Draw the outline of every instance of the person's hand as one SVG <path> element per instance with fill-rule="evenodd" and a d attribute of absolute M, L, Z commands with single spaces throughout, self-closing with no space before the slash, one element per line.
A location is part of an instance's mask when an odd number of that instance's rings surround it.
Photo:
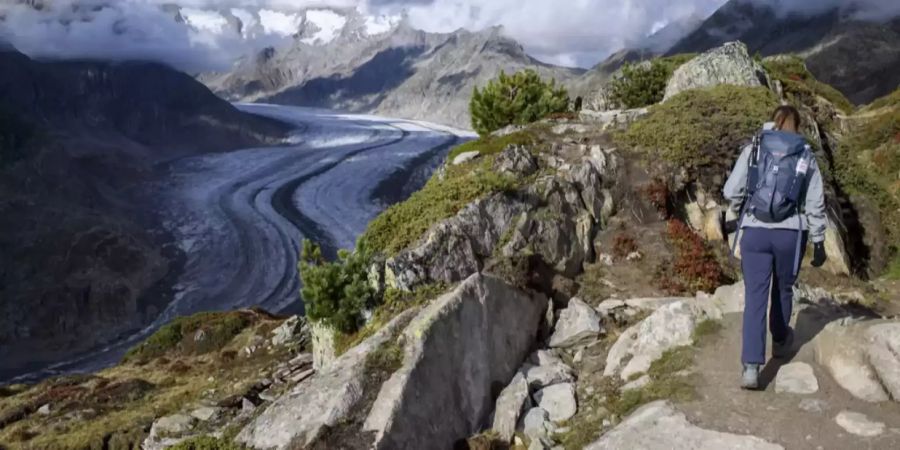
<path fill-rule="evenodd" d="M 811 263 L 813 267 L 817 267 L 818 268 L 823 266 L 827 259 L 827 255 L 825 249 L 824 242 L 818 242 L 814 244 L 814 249 L 813 258 Z"/>

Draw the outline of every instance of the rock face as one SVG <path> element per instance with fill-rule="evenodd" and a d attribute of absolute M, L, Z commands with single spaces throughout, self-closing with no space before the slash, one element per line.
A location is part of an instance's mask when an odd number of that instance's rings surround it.
<path fill-rule="evenodd" d="M 514 377 L 512 381 L 500 394 L 496 403 L 492 428 L 499 436 L 501 440 L 508 442 L 513 438 L 518 420 L 524 408 L 528 408 L 530 401 L 529 390 L 529 386 L 523 374 L 519 373 Z"/>
<path fill-rule="evenodd" d="M 594 257 L 593 238 L 614 211 L 614 201 L 610 189 L 614 184 L 618 165 L 615 153 L 584 146 L 565 149 L 575 155 L 570 164 L 553 155 L 543 155 L 539 161 L 523 147 L 511 146 L 499 154 L 494 166 L 495 170 L 520 177 L 529 175 L 539 168 L 549 166 L 557 170 L 557 175 L 542 177 L 520 192 L 510 194 L 498 193 L 469 204 L 453 217 L 437 223 L 416 244 L 387 261 L 385 265 L 387 285 L 407 290 L 429 282 L 456 283 L 483 269 L 485 262 L 498 248 L 503 256 L 520 256 L 527 247 L 561 275 L 572 278 L 580 272 L 584 263 L 592 261 Z"/>
<path fill-rule="evenodd" d="M 418 312 L 414 309 L 401 314 L 376 334 L 338 358 L 327 370 L 318 373 L 287 394 L 279 398 L 258 417 L 244 428 L 237 437 L 237 441 L 252 448 L 265 449 L 287 449 L 294 445 L 306 446 L 317 438 L 326 426 L 334 426 L 348 416 L 362 398 L 365 375 L 366 358 L 388 340 Z"/>
<path fill-rule="evenodd" d="M 665 92 L 664 101 L 686 90 L 710 87 L 723 84 L 754 87 L 768 85 L 764 68 L 749 55 L 746 45 L 740 42 L 731 42 L 707 52 L 686 63 L 676 70 L 669 81 Z"/>
<path fill-rule="evenodd" d="M 819 388 L 818 381 L 811 366 L 805 363 L 799 362 L 782 366 L 779 370 L 775 380 L 775 389 L 777 393 L 806 394 L 812 394 L 817 392 Z"/>
<path fill-rule="evenodd" d="M 629 448 L 653 450 L 708 450 L 731 449 L 754 450 L 783 450 L 783 447 L 756 437 L 732 434 L 703 429 L 690 424 L 684 415 L 667 402 L 660 401 L 644 405 L 599 440 L 587 446 L 584 450 L 616 450 Z"/>
<path fill-rule="evenodd" d="M 567 308 L 563 310 L 558 321 L 554 332 L 550 339 L 549 346 L 556 348 L 565 348 L 589 342 L 599 337 L 602 330 L 600 323 L 600 319 L 595 310 L 578 298 L 571 299 Z"/>
<path fill-rule="evenodd" d="M 632 375 L 648 371 L 652 363 L 670 349 L 691 344 L 693 340 L 693 332 L 697 324 L 708 318 L 719 319 L 722 313 L 716 308 L 694 301 L 678 301 L 661 307 L 644 320 L 628 329 L 623 333 L 609 351 L 603 376 L 618 376 L 623 380 L 628 380 Z"/>
<path fill-rule="evenodd" d="M 376 434 L 375 449 L 407 448 L 452 448 L 452 443 L 478 432 L 494 406 L 495 387 L 506 385 L 528 355 L 537 336 L 539 324 L 548 303 L 547 298 L 526 294 L 489 275 L 474 274 L 452 291 L 437 299 L 419 313 L 402 334 L 405 344 L 403 365 L 382 387 L 363 428 Z"/>
<path fill-rule="evenodd" d="M 897 388 L 900 380 L 900 354 L 897 350 L 900 346 L 900 323 L 879 321 L 871 322 L 856 322 L 841 320 L 827 325 L 823 331 L 815 338 L 815 352 L 817 362 L 828 370 L 837 383 L 857 398 L 871 402 L 879 402 L 900 399 L 900 392 Z"/>

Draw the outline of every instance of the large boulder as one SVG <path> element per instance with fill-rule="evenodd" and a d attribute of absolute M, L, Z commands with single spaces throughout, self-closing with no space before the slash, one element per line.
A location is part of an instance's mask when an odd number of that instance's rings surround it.
<path fill-rule="evenodd" d="M 236 439 L 240 443 L 252 448 L 263 449 L 285 449 L 308 445 L 328 427 L 332 427 L 342 422 L 359 404 L 365 395 L 363 387 L 366 377 L 366 358 L 391 339 L 416 313 L 415 308 L 401 314 L 381 330 L 358 346 L 349 350 L 329 366 L 327 370 L 318 373 L 277 400 L 240 432 Z"/>
<path fill-rule="evenodd" d="M 677 69 L 669 81 L 665 92 L 664 101 L 686 90 L 711 87 L 723 84 L 753 87 L 768 85 L 766 72 L 762 65 L 751 57 L 745 44 L 738 42 L 730 42 L 696 57 Z"/>
<path fill-rule="evenodd" d="M 679 301 L 662 306 L 645 319 L 625 331 L 609 350 L 603 376 L 618 376 L 625 381 L 630 380 L 634 375 L 646 372 L 654 361 L 658 359 L 667 351 L 678 347 L 692 344 L 694 330 L 699 323 L 707 319 L 721 319 L 721 311 L 708 301 Z"/>
<path fill-rule="evenodd" d="M 475 274 L 421 311 L 405 330 L 402 337 L 405 344 L 403 366 L 383 385 L 364 425 L 364 431 L 374 432 L 376 449 L 412 448 L 451 449 L 455 441 L 478 433 L 493 409 L 498 388 L 506 385 L 513 377 L 531 350 L 537 336 L 540 322 L 548 304 L 546 297 L 523 292 L 490 275 Z"/>
<path fill-rule="evenodd" d="M 569 303 L 568 307 L 562 311 L 554 332 L 549 341 L 549 346 L 555 348 L 566 348 L 589 343 L 599 337 L 602 331 L 598 314 L 595 310 L 578 298 L 572 298 Z"/>
<path fill-rule="evenodd" d="M 815 353 L 818 364 L 826 368 L 838 384 L 854 396 L 860 399 L 871 402 L 879 402 L 891 400 L 900 401 L 900 323 L 893 321 L 855 321 L 843 319 L 828 324 L 815 338 Z"/>
<path fill-rule="evenodd" d="M 754 450 L 783 450 L 782 446 L 770 443 L 758 437 L 726 433 L 700 428 L 688 422 L 684 414 L 678 411 L 666 401 L 657 401 L 641 407 L 625 420 L 597 441 L 587 446 L 584 450 L 606 450 L 633 449 L 656 450 L 710 450 L 731 449 Z"/>

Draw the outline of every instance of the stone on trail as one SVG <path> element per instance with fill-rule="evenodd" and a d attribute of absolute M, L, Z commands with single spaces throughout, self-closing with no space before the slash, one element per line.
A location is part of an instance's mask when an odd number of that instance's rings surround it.
<path fill-rule="evenodd" d="M 775 381 L 775 389 L 776 393 L 784 393 L 799 394 L 803 395 L 816 393 L 819 388 L 818 381 L 811 366 L 802 362 L 797 362 L 782 366 L 777 373 Z"/>
<path fill-rule="evenodd" d="M 528 406 L 529 401 L 529 388 L 524 375 L 519 372 L 513 379 L 511 383 L 502 391 L 497 399 L 492 428 L 498 435 L 501 440 L 505 442 L 510 442 L 514 435 L 518 421 L 524 407 Z"/>
<path fill-rule="evenodd" d="M 890 394 L 895 401 L 900 401 L 900 323 L 893 322 L 874 325 L 867 329 L 866 334 L 869 343 L 867 349 L 868 359 L 882 385 Z"/>
<path fill-rule="evenodd" d="M 557 384 L 571 382 L 575 380 L 572 369 L 568 366 L 562 363 L 555 363 L 553 364 L 539 366 L 525 365 L 521 371 L 527 380 L 528 386 L 533 390 L 539 390 L 545 387 Z"/>
<path fill-rule="evenodd" d="M 550 419 L 554 422 L 558 422 L 567 420 L 574 416 L 577 411 L 577 403 L 575 393 L 575 387 L 571 382 L 549 386 L 535 393 L 535 399 L 541 408 L 547 411 Z"/>
<path fill-rule="evenodd" d="M 653 361 L 657 360 L 668 350 L 692 344 L 693 340 L 693 332 L 697 324 L 708 318 L 720 318 L 717 308 L 707 309 L 708 304 L 702 304 L 693 301 L 679 301 L 662 306 L 641 322 L 627 329 L 610 349 L 604 371 L 604 376 L 614 376 L 618 374 L 622 380 L 627 381 L 633 374 L 646 373 Z"/>
<path fill-rule="evenodd" d="M 584 450 L 612 450 L 631 449 L 654 450 L 719 450 L 723 449 L 738 450 L 784 450 L 781 446 L 766 441 L 758 437 L 733 434 L 703 429 L 689 423 L 684 414 L 678 411 L 666 401 L 658 401 L 643 406 L 597 441 L 587 446 Z"/>
<path fill-rule="evenodd" d="M 595 310 L 578 298 L 572 298 L 569 303 L 568 307 L 562 311 L 554 332 L 550 339 L 549 346 L 556 348 L 566 348 L 590 342 L 598 338 L 603 331 L 600 325 L 600 319 Z"/>
<path fill-rule="evenodd" d="M 885 429 L 885 424 L 880 422 L 873 421 L 863 414 L 849 411 L 843 411 L 837 415 L 835 421 L 840 427 L 852 434 L 865 437 L 874 437 L 882 434 Z"/>
<path fill-rule="evenodd" d="M 842 319 L 828 324 L 814 339 L 814 346 L 817 363 L 826 368 L 837 383 L 855 397 L 868 402 L 882 402 L 890 399 L 876 372 L 867 359 L 867 345 L 863 336 L 865 324 L 855 323 L 846 323 Z"/>
<path fill-rule="evenodd" d="M 822 413 L 827 406 L 827 405 L 824 401 L 816 399 L 811 399 L 807 398 L 802 400 L 799 404 L 799 408 L 804 411 L 811 413 Z"/>

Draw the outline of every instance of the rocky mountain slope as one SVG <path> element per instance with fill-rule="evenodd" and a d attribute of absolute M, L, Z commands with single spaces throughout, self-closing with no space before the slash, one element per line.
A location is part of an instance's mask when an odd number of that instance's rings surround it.
<path fill-rule="evenodd" d="M 858 224 L 838 204 L 829 212 L 828 266 L 818 270 L 805 263 L 795 298 L 797 343 L 792 360 L 772 360 L 763 372 L 764 392 L 736 392 L 740 364 L 723 362 L 723 355 L 736 354 L 744 292 L 719 223 L 723 177 L 742 145 L 782 99 L 797 102 L 809 124 L 804 131 L 816 144 L 820 165 L 839 169 L 825 179 L 832 204 L 842 195 L 846 130 L 833 103 L 813 91 L 814 79 L 791 85 L 791 73 L 770 60 L 761 65 L 737 42 L 701 55 L 678 68 L 669 82 L 666 101 L 647 108 L 549 119 L 521 129 L 507 129 L 455 149 L 424 189 L 378 216 L 360 242 L 376 255 L 355 277 L 361 277 L 385 298 L 357 333 L 345 336 L 323 322 L 283 321 L 257 312 L 202 315 L 179 320 L 177 329 L 164 329 L 134 349 L 120 365 L 91 377 L 48 381 L 35 386 L 8 387 L 0 401 L 0 436 L 15 448 L 41 445 L 54 437 L 69 443 L 113 442 L 146 448 L 302 448 L 514 448 L 619 449 L 636 443 L 647 449 L 730 448 L 771 449 L 827 446 L 893 448 L 900 443 L 889 427 L 900 419 L 897 397 L 898 338 L 896 282 L 881 280 L 869 283 L 853 274 L 868 261 L 849 234 L 872 235 L 889 214 Z M 890 98 L 872 107 L 893 108 Z M 52 425 L 54 435 L 34 435 Z"/>
<path fill-rule="evenodd" d="M 747 44 L 753 54 L 758 52 L 765 56 L 797 52 L 803 56 L 809 68 L 818 79 L 833 86 L 845 94 L 853 103 L 864 104 L 892 92 L 900 82 L 900 18 L 880 17 L 878 21 L 870 19 L 862 20 L 856 17 L 852 1 L 845 7 L 835 8 L 814 15 L 784 12 L 766 3 L 743 0 L 731 0 L 710 17 L 695 31 L 673 46 L 667 54 L 701 52 L 729 41 L 740 40 Z"/>
<path fill-rule="evenodd" d="M 38 363 L 55 355 L 71 356 L 124 332 L 138 328 L 159 312 L 171 294 L 166 292 L 166 278 L 178 263 L 179 254 L 164 244 L 168 239 L 154 230 L 159 225 L 148 208 L 154 199 L 144 199 L 133 187 L 152 176 L 155 164 L 186 155 L 278 142 L 286 129 L 283 125 L 241 113 L 189 76 L 160 65 L 147 63 L 39 62 L 10 49 L 0 52 L 0 134 L 0 174 L 0 342 L 3 369 L 18 370 L 27 362 Z"/>
<path fill-rule="evenodd" d="M 502 70 L 513 72 L 527 68 L 535 69 L 543 76 L 565 82 L 579 75 L 582 71 L 551 66 L 535 60 L 526 54 L 520 44 L 504 36 L 500 28 L 491 28 L 480 32 L 458 31 L 446 34 L 429 33 L 413 29 L 403 21 L 387 30 L 371 31 L 358 13 L 345 10 L 345 23 L 330 41 L 310 40 L 304 28 L 289 45 L 267 49 L 240 62 L 229 73 L 200 76 L 202 80 L 215 92 L 231 100 L 257 101 L 335 109 L 425 120 L 469 129 L 468 99 L 475 86 L 483 85 Z"/>

